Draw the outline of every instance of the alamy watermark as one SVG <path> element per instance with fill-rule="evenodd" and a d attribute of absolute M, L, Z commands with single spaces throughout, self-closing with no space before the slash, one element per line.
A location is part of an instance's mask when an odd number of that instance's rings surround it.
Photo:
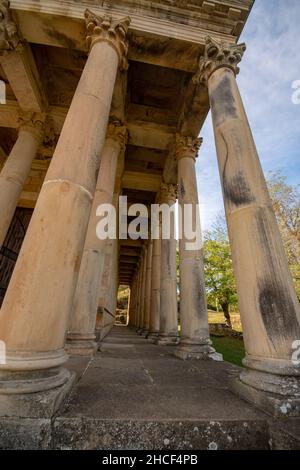
<path fill-rule="evenodd" d="M 295 90 L 292 95 L 292 103 L 296 105 L 299 105 L 300 103 L 300 80 L 294 80 L 292 84 L 292 89 Z"/>
<path fill-rule="evenodd" d="M 152 204 L 150 208 L 143 204 L 133 204 L 128 207 L 127 196 L 119 196 L 118 215 L 114 205 L 110 204 L 102 204 L 97 207 L 96 214 L 100 219 L 96 226 L 96 235 L 99 240 L 114 239 L 131 239 L 135 240 L 140 239 L 169 239 L 174 238 L 176 231 L 176 205 L 162 204 Z M 198 204 L 185 204 L 177 207 L 178 211 L 177 215 L 178 223 L 177 239 L 185 241 L 185 250 L 198 250 L 202 248 L 202 239 L 199 208 Z"/>

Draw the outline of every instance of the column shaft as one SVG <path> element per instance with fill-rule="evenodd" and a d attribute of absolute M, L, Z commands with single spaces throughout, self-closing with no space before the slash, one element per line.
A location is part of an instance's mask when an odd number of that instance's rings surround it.
<path fill-rule="evenodd" d="M 145 303 L 146 285 L 147 261 L 147 252 L 148 248 L 144 245 L 143 249 L 142 268 L 141 292 L 140 313 L 140 320 L 139 324 L 140 328 L 139 334 L 143 334 L 144 329 L 145 311 L 146 301 Z"/>
<path fill-rule="evenodd" d="M 246 398 L 254 402 L 259 406 L 276 414 L 300 415 L 300 369 L 292 359 L 294 342 L 300 338 L 300 307 L 294 289 L 283 245 L 252 134 L 239 92 L 235 76 L 238 70 L 237 65 L 245 49 L 244 45 L 225 45 L 208 38 L 205 56 L 199 70 L 208 86 L 219 166 L 235 275 L 246 350 L 245 367 L 240 376 L 240 381 L 235 388 Z"/>
<path fill-rule="evenodd" d="M 142 257 L 141 255 L 139 263 L 138 278 L 138 292 L 137 303 L 137 307 L 136 320 L 137 318 L 136 325 L 136 330 L 138 334 L 140 327 L 140 315 L 141 301 L 142 281 Z"/>
<path fill-rule="evenodd" d="M 112 204 L 118 158 L 121 148 L 121 140 L 115 135 L 111 135 L 118 129 L 125 129 L 121 127 L 110 126 L 109 132 L 110 134 L 106 139 L 101 156 L 101 162 L 89 222 L 79 274 L 74 299 L 73 308 L 67 346 L 68 352 L 73 354 L 88 355 L 93 353 L 97 348 L 97 344 L 95 341 L 95 330 L 98 304 L 99 290 L 99 283 L 103 272 L 105 252 L 105 248 L 107 240 L 98 239 L 96 235 L 96 228 L 98 220 L 96 213 L 98 207 L 102 204 Z"/>
<path fill-rule="evenodd" d="M 116 310 L 118 283 L 118 251 L 119 253 L 118 239 L 107 239 L 105 242 L 105 248 L 104 265 L 100 277 L 100 286 L 98 294 L 99 298 L 98 303 L 97 315 L 101 317 L 101 322 L 98 322 L 98 332 L 101 340 L 107 335 L 114 323 Z M 119 193 L 114 193 L 113 198 L 113 202 L 116 212 L 116 216 L 118 220 L 118 209 Z"/>
<path fill-rule="evenodd" d="M 177 280 L 176 257 L 176 245 L 174 221 L 174 214 L 171 212 L 170 219 L 170 238 L 166 239 L 162 236 L 161 247 L 160 302 L 160 329 L 157 344 L 163 345 L 168 344 L 175 345 L 178 341 L 178 317 L 177 294 Z M 169 205 L 169 207 L 173 207 L 176 200 L 176 188 L 172 185 L 162 184 L 161 191 L 161 202 Z"/>
<path fill-rule="evenodd" d="M 145 310 L 143 326 L 143 335 L 147 338 L 149 333 L 150 325 L 150 317 L 151 295 L 151 283 L 152 261 L 152 253 L 153 245 L 152 240 L 149 239 L 148 242 L 147 250 L 146 267 L 145 290 Z"/>
<path fill-rule="evenodd" d="M 17 139 L 3 168 L 0 175 L 0 248 L 3 244 L 6 236 L 21 194 L 23 188 L 30 171 L 33 159 L 35 158 L 39 145 L 42 139 L 42 121 L 32 121 L 26 125 L 21 125 Z"/>
<path fill-rule="evenodd" d="M 277 370 L 276 360 L 286 361 L 286 365 L 290 364 L 292 342 L 300 337 L 299 319 L 300 317 L 299 306 L 294 289 L 279 231 L 251 132 L 238 89 L 233 70 L 222 68 L 214 72 L 208 82 L 218 158 L 229 232 L 230 241 L 239 299 L 239 306 L 242 318 L 247 355 L 245 363 L 270 372 Z M 225 92 L 230 104 L 230 109 L 224 108 L 220 100 Z"/>
<path fill-rule="evenodd" d="M 185 359 L 209 359 L 222 360 L 222 356 L 216 353 L 212 347 L 209 335 L 208 318 L 205 289 L 202 240 L 201 235 L 197 185 L 195 166 L 195 159 L 202 140 L 185 137 L 177 135 L 178 184 L 178 199 L 181 211 L 181 238 L 179 242 L 180 276 L 180 318 L 181 330 L 180 343 L 175 352 L 176 356 Z M 192 239 L 187 238 L 188 232 L 193 232 L 197 235 Z"/>
<path fill-rule="evenodd" d="M 103 41 L 101 28 L 96 28 L 89 15 L 88 26 L 89 38 L 96 36 L 67 115 L 62 131 L 36 205 L 0 314 L 1 339 L 7 345 L 7 362 L 0 368 L 10 371 L 35 371 L 19 382 L 19 392 L 28 391 L 37 391 L 62 385 L 69 380 L 70 374 L 66 371 L 62 372 L 58 367 L 68 359 L 64 350 L 65 336 L 69 321 L 92 200 L 95 187 L 100 154 L 104 143 L 112 97 L 120 57 L 116 48 L 108 37 Z M 10 393 L 10 374 L 1 377 L 2 392 Z M 113 26 L 117 32 L 124 27 L 119 24 Z M 42 380 L 42 371 L 46 372 L 47 380 Z"/>
<path fill-rule="evenodd" d="M 161 268 L 161 238 L 153 240 L 152 268 L 151 273 L 151 290 L 150 313 L 150 332 L 148 338 L 155 341 L 158 337 L 160 326 L 160 290 Z M 160 237 L 161 235 L 161 229 L 160 231 Z"/>

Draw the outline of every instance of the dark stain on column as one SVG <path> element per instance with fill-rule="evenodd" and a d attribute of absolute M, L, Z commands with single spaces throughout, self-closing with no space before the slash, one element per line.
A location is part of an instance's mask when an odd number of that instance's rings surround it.
<path fill-rule="evenodd" d="M 180 180 L 179 188 L 179 192 L 182 199 L 183 199 L 186 193 L 182 177 Z"/>
<path fill-rule="evenodd" d="M 275 349 L 281 349 L 283 338 L 288 338 L 295 339 L 300 338 L 300 327 L 297 320 L 296 308 L 285 286 L 278 275 L 279 267 L 274 258 L 275 254 L 271 250 L 268 235 L 268 229 L 265 216 L 261 212 L 255 216 L 257 224 L 257 231 L 261 245 L 261 249 L 265 254 L 266 268 L 266 272 L 265 276 L 258 279 L 258 297 L 257 301 L 268 336 Z"/>
<path fill-rule="evenodd" d="M 240 172 L 232 178 L 224 179 L 223 184 L 224 189 L 225 197 L 229 199 L 231 203 L 238 207 L 243 205 L 247 205 L 255 201 L 255 199 L 247 183 L 243 174 Z"/>
<path fill-rule="evenodd" d="M 224 166 L 222 174 L 222 183 L 225 197 L 228 202 L 238 207 L 243 205 L 247 205 L 255 201 L 255 198 L 251 191 L 245 178 L 241 171 L 240 171 L 235 175 L 233 177 L 227 176 L 226 171 L 228 174 L 227 167 L 229 159 L 229 154 L 228 145 L 224 135 L 220 131 L 220 135 L 224 142 L 226 149 L 226 153 Z"/>
<path fill-rule="evenodd" d="M 210 101 L 213 120 L 216 126 L 218 126 L 224 122 L 225 120 L 230 118 L 232 119 L 237 118 L 237 112 L 234 98 L 231 87 L 231 82 L 230 77 L 225 75 L 220 81 L 216 87 L 210 94 Z"/>
<path fill-rule="evenodd" d="M 201 316 L 202 309 L 201 308 L 202 304 L 205 303 L 206 296 L 205 291 L 205 287 L 203 275 L 202 276 L 200 262 L 195 262 L 194 266 L 193 267 L 193 295 L 196 303 L 197 309 L 199 316 Z"/>

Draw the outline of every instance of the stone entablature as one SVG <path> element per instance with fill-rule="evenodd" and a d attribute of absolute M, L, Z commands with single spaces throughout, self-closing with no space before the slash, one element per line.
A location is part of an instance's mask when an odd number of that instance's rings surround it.
<path fill-rule="evenodd" d="M 33 0 L 11 0 L 11 8 L 18 15 L 31 12 L 41 15 L 52 15 L 68 17 L 70 19 L 78 19 L 82 20 L 84 12 L 87 7 L 92 8 L 95 14 L 109 14 L 118 20 L 127 15 L 131 16 L 131 30 L 137 33 L 146 33 L 196 43 L 204 44 L 204 40 L 207 30 L 213 32 L 218 39 L 234 40 L 241 32 L 251 10 L 253 4 L 252 0 L 231 1 L 197 2 L 189 2 L 185 8 L 174 1 L 164 1 L 152 2 L 144 0 L 136 1 L 130 0 L 104 1 L 77 1 L 47 0 L 38 3 Z"/>

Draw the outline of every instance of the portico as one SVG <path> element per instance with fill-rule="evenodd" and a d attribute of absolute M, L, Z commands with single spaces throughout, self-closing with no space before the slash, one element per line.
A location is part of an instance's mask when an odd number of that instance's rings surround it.
<path fill-rule="evenodd" d="M 0 416 L 32 419 L 51 418 L 64 402 L 75 382 L 82 377 L 70 363 L 82 364 L 97 357 L 114 324 L 119 284 L 130 287 L 129 323 L 131 340 L 171 356 L 180 368 L 183 361 L 204 362 L 203 369 L 222 367 L 222 357 L 213 348 L 209 335 L 202 247 L 187 238 L 184 230 L 186 205 L 191 206 L 191 226 L 201 228 L 196 171 L 197 156 L 201 149 L 201 130 L 210 109 L 212 114 L 217 154 L 246 346 L 245 367 L 229 386 L 244 399 L 275 416 L 280 416 L 283 404 L 288 403 L 288 416 L 297 417 L 300 411 L 300 371 L 292 362 L 292 343 L 300 337 L 300 311 L 255 145 L 236 79 L 246 47 L 238 39 L 252 7 L 252 0 L 202 1 L 198 2 L 133 0 L 68 2 L 58 1 L 41 2 L 0 0 L 0 77 L 6 84 L 6 103 L 0 105 L 0 246 L 3 253 L 16 208 L 31 210 L 32 216 L 11 277 L 0 309 L 0 339 L 6 346 L 5 362 L 0 364 Z M 184 216 L 178 219 L 178 229 L 182 236 L 177 246 L 173 223 L 169 236 L 165 237 L 161 213 L 155 237 L 151 237 L 151 204 L 163 204 L 172 209 L 177 200 Z M 97 237 L 98 207 L 103 204 L 113 205 L 117 221 L 115 238 L 102 240 Z M 143 204 L 147 211 L 140 215 L 147 237 L 129 237 L 135 204 Z M 126 197 L 129 211 L 126 221 L 119 204 L 119 196 Z M 177 280 L 177 250 L 179 259 L 179 284 Z"/>

